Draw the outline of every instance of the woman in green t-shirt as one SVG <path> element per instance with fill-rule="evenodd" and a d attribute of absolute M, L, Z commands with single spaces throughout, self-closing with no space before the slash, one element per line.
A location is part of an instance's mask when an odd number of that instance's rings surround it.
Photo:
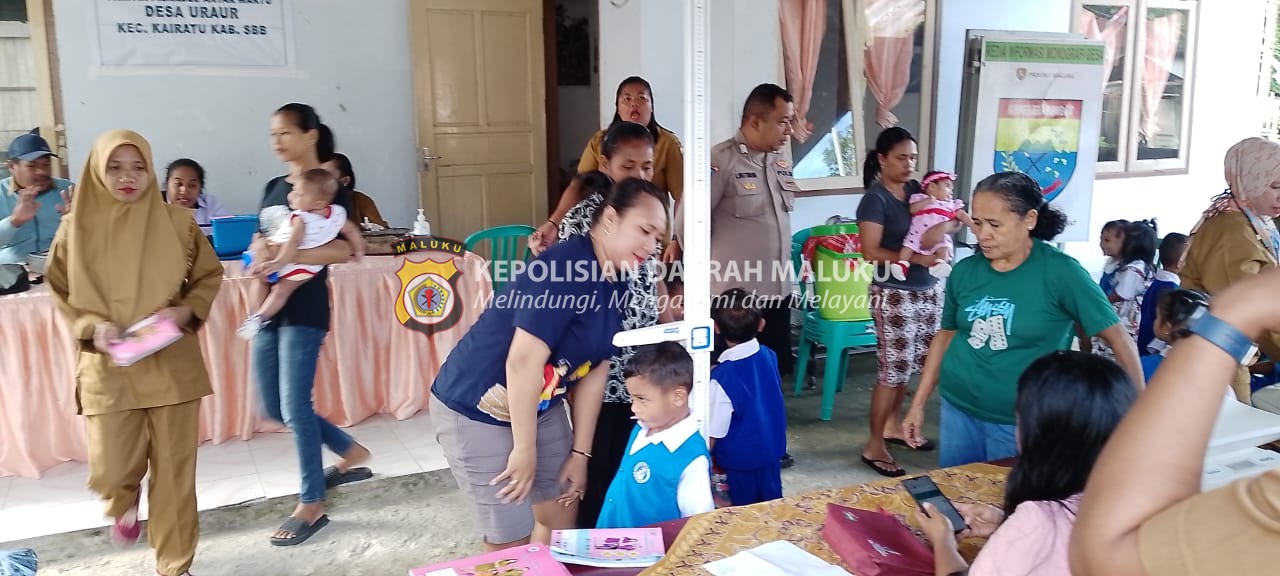
<path fill-rule="evenodd" d="M 1047 204 L 1037 183 L 1024 174 L 1007 172 L 990 176 L 978 183 L 972 199 L 972 215 L 981 251 L 957 263 L 947 282 L 940 330 L 932 342 L 919 387 L 902 427 L 908 443 L 920 443 L 925 401 L 937 386 L 942 397 L 939 464 L 944 467 L 1009 458 L 1017 454 L 1014 408 L 1017 378 L 1033 361 L 1053 351 L 1068 349 L 1078 326 L 1084 335 L 1101 337 L 1116 352 L 1117 361 L 1137 384 L 1143 382 L 1137 349 L 1098 285 L 1077 261 L 1047 243 L 1066 229 L 1066 215 Z"/>

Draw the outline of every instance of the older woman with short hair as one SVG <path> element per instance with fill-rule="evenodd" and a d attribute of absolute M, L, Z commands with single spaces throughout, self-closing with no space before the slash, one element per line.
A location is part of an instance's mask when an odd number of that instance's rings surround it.
<path fill-rule="evenodd" d="M 1273 219 L 1280 214 L 1280 144 L 1255 137 L 1242 140 L 1227 151 L 1224 164 L 1228 189 L 1216 197 L 1192 231 L 1180 273 L 1182 287 L 1196 290 L 1212 295 L 1239 281 L 1249 278 L 1268 268 L 1273 268 L 1280 264 L 1280 239 Z M 1241 402 L 1249 403 L 1251 398 L 1250 376 L 1247 368 L 1241 366 L 1232 382 L 1232 387 Z M 1258 341 L 1259 349 L 1273 359 L 1280 359 L 1280 334 L 1272 333 Z"/>
<path fill-rule="evenodd" d="M 1019 453 L 1014 425 L 1017 379 L 1033 361 L 1053 351 L 1069 349 L 1078 325 L 1087 336 L 1098 336 L 1114 349 L 1118 363 L 1140 387 L 1143 377 L 1136 346 L 1097 283 L 1077 261 L 1048 243 L 1066 228 L 1067 216 L 1047 203 L 1037 182 L 1022 173 L 1006 172 L 989 176 L 977 185 L 972 199 L 972 216 L 981 250 L 956 264 L 947 282 L 940 330 L 932 342 L 919 387 L 902 428 L 908 443 L 920 443 L 925 403 L 936 386 L 942 395 L 939 465 L 944 467 L 1009 458 Z"/>

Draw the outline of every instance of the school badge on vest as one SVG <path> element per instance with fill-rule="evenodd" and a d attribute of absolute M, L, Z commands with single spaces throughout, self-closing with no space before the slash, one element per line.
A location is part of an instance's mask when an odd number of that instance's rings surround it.
<path fill-rule="evenodd" d="M 428 259 L 421 262 L 415 262 L 406 258 L 396 274 L 401 283 L 401 289 L 395 305 L 395 312 L 398 321 L 407 328 L 430 336 L 437 332 L 447 330 L 455 326 L 461 317 L 463 304 L 459 301 L 456 281 L 461 273 L 451 258 L 443 262 Z"/>
<path fill-rule="evenodd" d="M 647 462 L 642 461 L 633 466 L 633 478 L 637 484 L 643 484 L 647 483 L 651 476 L 651 471 Z"/>
<path fill-rule="evenodd" d="M 994 172 L 1021 172 L 1035 180 L 1041 187 L 1046 201 L 1053 201 L 1067 185 L 1075 169 L 1080 135 L 1082 100 L 1021 99 L 1000 99 L 994 162 Z"/>

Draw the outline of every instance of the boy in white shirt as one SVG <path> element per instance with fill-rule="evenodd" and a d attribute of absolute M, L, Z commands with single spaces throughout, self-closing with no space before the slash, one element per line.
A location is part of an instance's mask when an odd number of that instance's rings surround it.
<path fill-rule="evenodd" d="M 624 374 L 637 424 L 629 442 L 629 448 L 607 492 L 596 528 L 636 528 L 710 511 L 715 508 L 711 493 L 710 464 L 706 441 L 700 432 L 697 421 L 690 412 L 689 397 L 693 382 L 693 360 L 683 346 L 672 341 L 640 347 L 627 364 Z"/>

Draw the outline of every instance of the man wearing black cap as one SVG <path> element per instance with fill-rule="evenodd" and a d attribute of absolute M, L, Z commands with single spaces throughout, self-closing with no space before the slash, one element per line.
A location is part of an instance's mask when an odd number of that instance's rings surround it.
<path fill-rule="evenodd" d="M 8 166 L 11 176 L 0 181 L 0 215 L 5 215 L 0 221 L 0 264 L 23 264 L 30 254 L 48 250 L 62 217 L 70 209 L 71 181 L 52 177 L 51 157 L 56 157 L 45 140 L 35 133 L 27 133 L 17 138 L 10 144 Z"/>

